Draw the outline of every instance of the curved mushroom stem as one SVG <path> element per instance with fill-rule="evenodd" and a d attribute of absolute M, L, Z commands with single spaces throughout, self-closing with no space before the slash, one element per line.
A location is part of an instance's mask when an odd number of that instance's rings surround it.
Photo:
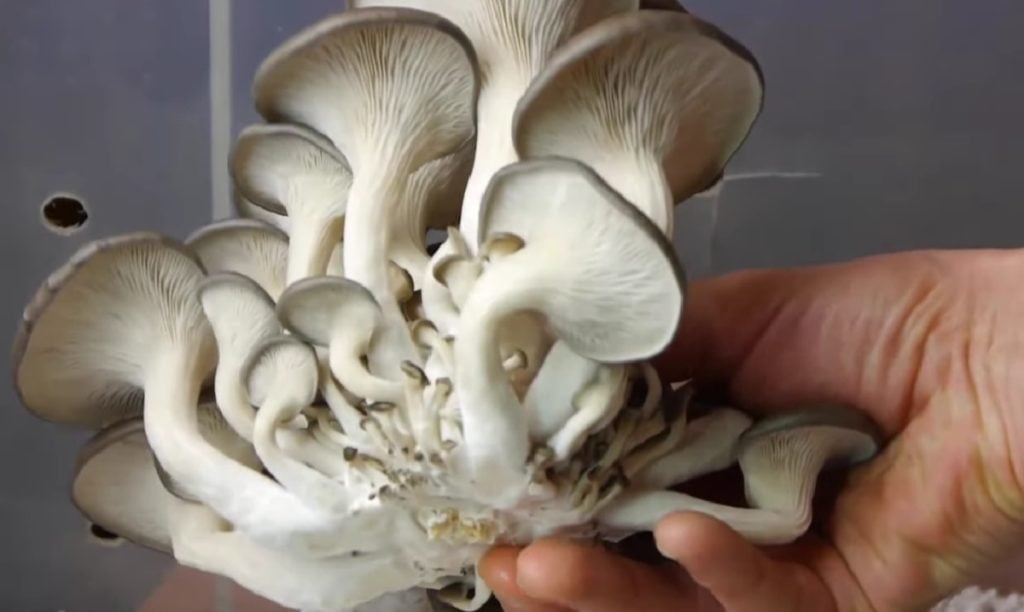
<path fill-rule="evenodd" d="M 631 481 L 637 486 L 650 489 L 661 489 L 670 487 L 700 476 L 727 468 L 736 461 L 736 444 L 741 434 L 748 429 L 752 421 L 750 417 L 736 409 L 722 408 L 693 421 L 689 424 L 677 449 L 654 461 L 635 476 Z"/>
<path fill-rule="evenodd" d="M 512 92 L 522 93 L 529 85 L 532 75 L 527 72 L 508 66 L 508 70 L 499 70 L 491 73 L 491 82 L 481 89 L 478 99 L 478 116 L 487 119 L 478 126 L 475 156 L 471 173 L 464 194 L 459 229 L 469 240 L 470 251 L 475 254 L 479 248 L 477 241 L 481 203 L 491 179 L 502 167 L 515 162 L 519 159 L 513 143 L 512 125 L 519 95 L 508 95 Z"/>
<path fill-rule="evenodd" d="M 401 401 L 403 395 L 401 383 L 374 375 L 364 365 L 363 356 L 366 351 L 364 339 L 368 337 L 367 329 L 346 328 L 331 342 L 328 359 L 331 372 L 341 385 L 354 394 L 368 400 L 395 403 Z M 389 325 L 385 320 L 379 329 L 383 330 Z M 403 329 L 407 327 L 403 324 Z"/>
<path fill-rule="evenodd" d="M 342 485 L 314 469 L 284 453 L 276 442 L 275 433 L 279 425 L 292 418 L 307 406 L 304 402 L 297 402 L 295 398 L 283 393 L 276 393 L 267 398 L 257 413 L 253 440 L 257 453 L 267 468 L 284 487 L 315 509 L 332 514 L 344 514 L 351 504 L 351 499 Z"/>
<path fill-rule="evenodd" d="M 186 488 L 185 494 L 204 503 L 239 529 L 270 545 L 306 551 L 337 545 L 337 539 L 326 536 L 333 527 L 323 514 L 310 509 L 295 496 L 258 472 L 224 455 L 202 437 L 196 416 L 199 387 L 205 369 L 199 365 L 199 355 L 190 350 L 170 349 L 165 358 L 155 360 L 153 371 L 147 372 L 144 390 L 144 419 L 146 436 L 157 460 L 168 477 Z"/>
<path fill-rule="evenodd" d="M 422 296 L 423 306 L 426 316 L 436 327 L 441 334 L 445 335 L 453 333 L 457 329 L 459 318 L 459 313 L 448 288 L 435 277 L 435 270 L 439 263 L 452 256 L 467 256 L 469 251 L 465 239 L 456 227 L 448 228 L 447 237 L 432 257 L 430 264 L 423 277 Z"/>
<path fill-rule="evenodd" d="M 580 390 L 573 400 L 575 410 L 559 431 L 548 440 L 546 446 L 554 451 L 555 461 L 564 461 L 578 450 L 587 436 L 603 422 L 615 417 L 622 406 L 627 386 L 627 369 L 623 366 L 599 366 L 595 380 Z"/>
<path fill-rule="evenodd" d="M 376 598 L 386 593 L 411 588 L 410 577 L 415 575 L 393 551 L 376 549 L 358 550 L 351 554 L 322 559 L 311 559 L 279 552 L 251 540 L 243 533 L 226 529 L 218 517 L 201 505 L 178 502 L 171 508 L 171 533 L 175 558 L 182 564 L 203 571 L 225 576 L 257 594 L 291 608 L 309 610 L 345 609 Z"/>
<path fill-rule="evenodd" d="M 670 491 L 639 491 L 624 494 L 610 503 L 598 514 L 597 521 L 604 527 L 627 533 L 654 530 L 658 522 L 669 514 L 688 511 L 701 513 L 712 517 L 726 524 L 751 542 L 761 545 L 772 545 L 790 543 L 805 533 L 810 523 L 810 500 L 805 510 L 796 512 L 778 512 L 771 510 L 733 507 L 706 501 L 686 494 Z"/>
<path fill-rule="evenodd" d="M 344 268 L 347 276 L 367 288 L 379 304 L 383 315 L 383 321 L 368 357 L 371 370 L 382 376 L 397 379 L 401 376 L 399 364 L 407 359 L 418 363 L 416 351 L 399 305 L 391 289 L 388 254 L 391 244 L 389 216 L 399 209 L 409 173 L 407 168 L 363 168 L 356 171 L 350 192 L 344 231 Z M 382 157 L 389 160 L 394 156 L 390 153 Z"/>
<path fill-rule="evenodd" d="M 582 359 L 563 342 L 554 342 L 528 389 L 523 404 L 529 418 L 530 437 L 536 442 L 547 440 L 565 426 L 576 410 L 573 399 L 597 374 L 600 365 L 592 360 Z"/>
<path fill-rule="evenodd" d="M 341 239 L 344 224 L 342 216 L 324 214 L 319 211 L 303 211 L 297 217 L 293 217 L 290 228 L 288 260 L 287 265 L 287 285 L 309 277 L 323 275 L 327 272 L 333 253 Z"/>

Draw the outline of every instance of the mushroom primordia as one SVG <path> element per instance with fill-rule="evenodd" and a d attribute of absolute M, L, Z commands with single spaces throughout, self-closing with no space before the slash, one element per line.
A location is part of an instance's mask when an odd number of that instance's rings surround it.
<path fill-rule="evenodd" d="M 349 10 L 323 19 L 285 41 L 258 67 L 251 90 L 263 123 L 243 129 L 227 162 L 242 217 L 201 227 L 182 243 L 152 232 L 119 236 L 87 245 L 46 281 L 27 307 L 15 348 L 16 385 L 23 404 L 40 418 L 95 431 L 79 458 L 72 498 L 87 519 L 120 538 L 173 554 L 180 563 L 225 576 L 286 607 L 336 611 L 383 598 L 404 610 L 429 610 L 434 599 L 463 610 L 480 609 L 491 596 L 475 566 L 490 546 L 553 535 L 614 540 L 651 529 L 668 512 L 690 508 L 718 517 L 756 543 L 791 542 L 808 528 L 816 475 L 830 465 L 868 460 L 879 449 L 879 434 L 861 415 L 841 407 L 808 408 L 760 421 L 733 407 L 696 406 L 691 381 L 664 381 L 650 363 L 676 336 L 687 293 L 683 268 L 671 243 L 675 206 L 718 181 L 761 111 L 763 78 L 753 55 L 718 28 L 668 2 L 625 0 L 356 0 Z M 735 465 L 743 472 L 749 504 L 734 508 L 672 491 L 676 484 Z"/>

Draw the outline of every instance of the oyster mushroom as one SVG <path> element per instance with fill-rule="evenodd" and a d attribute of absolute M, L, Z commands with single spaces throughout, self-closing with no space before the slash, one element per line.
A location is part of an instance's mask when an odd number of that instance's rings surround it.
<path fill-rule="evenodd" d="M 808 527 L 811 519 L 811 504 L 819 473 L 824 469 L 847 468 L 866 461 L 879 452 L 883 442 L 880 430 L 864 413 L 842 405 L 828 405 L 808 408 L 763 419 L 745 432 L 738 442 L 737 455 L 744 477 L 747 500 L 753 507 L 774 512 L 790 519 L 801 534 Z"/>
<path fill-rule="evenodd" d="M 740 439 L 736 452 L 744 477 L 748 501 L 753 508 L 737 508 L 709 502 L 687 495 L 670 491 L 633 491 L 615 500 L 599 515 L 599 520 L 609 528 L 630 531 L 651 530 L 662 517 L 675 511 L 694 511 L 707 514 L 727 524 L 750 541 L 765 545 L 790 543 L 807 531 L 811 517 L 811 506 L 818 476 L 823 469 L 838 466 L 850 466 L 869 459 L 879 451 L 882 441 L 876 426 L 862 414 L 848 408 L 833 406 L 781 414 L 764 419 L 746 431 Z"/>
<path fill-rule="evenodd" d="M 282 330 L 277 318 L 273 299 L 251 279 L 236 273 L 225 272 L 212 275 L 201 282 L 198 288 L 198 297 L 216 340 L 218 351 L 218 361 L 214 379 L 216 399 L 225 417 L 237 433 L 248 441 L 253 440 L 254 414 L 244 381 L 244 364 L 257 345 L 267 338 L 280 334 Z"/>
<path fill-rule="evenodd" d="M 473 139 L 477 88 L 476 62 L 472 47 L 461 31 L 448 21 L 430 13 L 408 9 L 365 9 L 332 16 L 290 39 L 264 60 L 253 82 L 257 110 L 266 118 L 305 124 L 327 136 L 350 162 L 353 174 L 344 230 L 344 265 L 346 276 L 368 288 L 380 305 L 386 322 L 379 339 L 389 357 L 370 356 L 383 373 L 398 377 L 398 362 L 416 357 L 399 307 L 390 293 L 388 269 L 395 225 L 420 217 L 420 212 L 406 209 L 409 202 L 424 203 L 406 198 L 410 175 L 425 164 L 459 151 Z"/>
<path fill-rule="evenodd" d="M 609 15 L 637 9 L 638 0 L 481 0 L 469 2 L 461 0 L 354 0 L 355 7 L 398 6 L 433 11 L 452 21 L 466 33 L 476 52 L 481 72 L 481 86 L 477 107 L 478 122 L 476 151 L 471 174 L 465 191 L 459 228 L 466 237 L 475 242 L 481 199 L 493 175 L 502 167 L 519 160 L 512 142 L 512 121 L 516 103 L 556 49 L 575 33 Z M 474 242 L 468 246 L 475 253 L 478 245 Z"/>
<path fill-rule="evenodd" d="M 486 194 L 480 218 L 480 243 L 496 232 L 521 237 L 524 247 L 492 264 L 474 286 L 461 313 L 460 328 L 455 342 L 456 384 L 462 412 L 466 451 L 476 473 L 487 473 L 496 495 L 513 493 L 502 489 L 522 476 L 530 448 L 527 419 L 505 373 L 495 339 L 501 322 L 511 315 L 528 310 L 542 313 L 558 340 L 583 357 L 610 363 L 645 359 L 661 351 L 673 337 L 683 305 L 683 273 L 667 239 L 637 209 L 625 201 L 586 166 L 576 161 L 556 159 L 513 164 L 496 174 Z"/>
<path fill-rule="evenodd" d="M 403 392 L 401 383 L 370 373 L 362 359 L 369 354 L 371 341 L 384 324 L 381 308 L 367 289 L 349 279 L 323 277 L 306 279 L 292 285 L 282 296 L 277 305 L 278 317 L 288 331 L 310 343 L 328 348 L 328 359 L 331 371 L 343 387 L 363 399 L 394 404 L 402 400 Z"/>
<path fill-rule="evenodd" d="M 317 392 L 319 376 L 317 356 L 312 348 L 298 340 L 284 335 L 267 337 L 254 348 L 242 369 L 242 377 L 255 404 L 259 406 L 253 436 L 256 451 L 266 467 L 276 479 L 311 507 L 333 514 L 340 514 L 347 511 L 357 491 L 347 491 L 343 483 L 333 480 L 314 468 L 294 459 L 283 452 L 278 445 L 276 435 L 277 428 L 294 419 L 313 404 Z"/>
<path fill-rule="evenodd" d="M 216 350 L 213 336 L 196 295 L 204 277 L 201 268 L 183 246 L 159 235 L 146 233 L 111 238 L 84 247 L 42 286 L 27 310 L 15 356 L 15 383 L 25 406 L 41 417 L 60 422 L 101 424 L 129 398 L 142 397 L 146 437 L 163 470 L 181 487 L 183 497 L 199 500 L 254 537 L 294 548 L 315 549 L 338 542 L 324 535 L 325 530 L 344 540 L 335 525 L 325 525 L 325 517 L 306 508 L 297 498 L 255 470 L 226 455 L 203 437 L 196 414 L 200 387 L 214 369 Z"/>
<path fill-rule="evenodd" d="M 524 160 L 556 155 L 578 159 L 589 166 L 653 220 L 665 235 L 673 235 L 673 205 L 707 188 L 718 179 L 734 152 L 740 147 L 761 110 L 763 83 L 759 67 L 747 50 L 716 28 L 684 12 L 644 10 L 611 16 L 580 33 L 556 51 L 519 101 L 515 114 L 513 131 L 516 150 Z"/>
<path fill-rule="evenodd" d="M 205 226 L 191 234 L 184 243 L 197 257 L 207 274 L 226 272 L 236 273 L 255 281 L 271 298 L 276 298 L 285 287 L 285 269 L 288 247 L 288 235 L 268 223 L 250 219 L 230 219 Z"/>
<path fill-rule="evenodd" d="M 152 454 L 146 441 L 142 418 L 133 418 L 107 427 L 91 437 L 78 454 L 73 478 L 71 495 L 74 505 L 88 520 L 107 531 L 136 544 L 170 554 L 171 546 L 167 513 L 174 498 L 163 486 L 155 468 Z"/>
<path fill-rule="evenodd" d="M 289 219 L 289 235 L 286 280 L 288 285 L 305 277 L 323 275 L 327 270 L 331 256 L 342 236 L 343 222 L 352 176 L 347 160 L 328 140 L 308 129 L 290 125 L 255 125 L 243 130 L 236 142 L 230 163 L 237 190 L 248 200 L 277 214 L 287 215 Z"/>

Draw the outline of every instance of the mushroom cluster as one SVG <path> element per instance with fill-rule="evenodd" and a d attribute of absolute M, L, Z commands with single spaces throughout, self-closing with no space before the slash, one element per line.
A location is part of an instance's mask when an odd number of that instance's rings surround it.
<path fill-rule="evenodd" d="M 483 552 L 496 543 L 525 543 L 548 535 L 615 540 L 650 529 L 666 513 L 690 508 L 717 517 L 757 543 L 787 543 L 808 529 L 816 478 L 828 464 L 866 461 L 881 443 L 873 424 L 846 408 L 804 410 L 759 420 L 726 406 L 692 419 L 692 385 L 661 380 L 649 361 L 675 337 L 684 302 L 685 276 L 670 241 L 675 204 L 713 186 L 761 110 L 763 79 L 752 54 L 717 28 L 668 3 L 625 0 L 358 0 L 289 39 L 264 61 L 254 78 L 253 97 L 264 122 L 242 131 L 228 161 L 240 217 L 203 227 L 182 242 L 156 233 L 129 234 L 90 243 L 45 282 L 26 309 L 15 349 L 16 388 L 24 405 L 37 417 L 98 432 L 81 452 L 72 491 L 78 509 L 106 532 L 173 554 L 180 563 L 224 576 L 283 605 L 306 610 L 340 610 L 397 594 L 425 593 L 461 610 L 478 610 L 491 595 L 474 570 Z M 732 508 L 671 490 L 677 484 L 734 465 L 742 468 L 749 506 Z M 430 231 L 446 234 L 428 245 Z"/>

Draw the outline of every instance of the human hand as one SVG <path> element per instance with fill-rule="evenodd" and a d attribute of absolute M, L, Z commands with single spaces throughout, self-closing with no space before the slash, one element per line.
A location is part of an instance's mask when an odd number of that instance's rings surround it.
<path fill-rule="evenodd" d="M 769 412 L 813 402 L 845 403 L 869 412 L 890 439 L 880 456 L 855 470 L 837 500 L 821 537 L 810 533 L 792 545 L 761 549 L 751 545 L 722 523 L 690 512 L 663 518 L 653 534 L 660 553 L 675 562 L 655 567 L 617 556 L 603 548 L 557 540 L 540 541 L 524 549 L 496 548 L 484 559 L 480 569 L 506 610 L 536 612 L 703 611 L 707 610 L 808 612 L 924 610 L 1021 546 L 1024 537 L 1024 373 L 1024 292 L 1014 283 L 1024 276 L 1024 251 L 910 252 L 809 269 L 742 272 L 692 285 L 678 343 L 660 360 L 661 371 L 672 381 L 693 376 L 699 385 L 722 385 L 739 405 Z"/>

